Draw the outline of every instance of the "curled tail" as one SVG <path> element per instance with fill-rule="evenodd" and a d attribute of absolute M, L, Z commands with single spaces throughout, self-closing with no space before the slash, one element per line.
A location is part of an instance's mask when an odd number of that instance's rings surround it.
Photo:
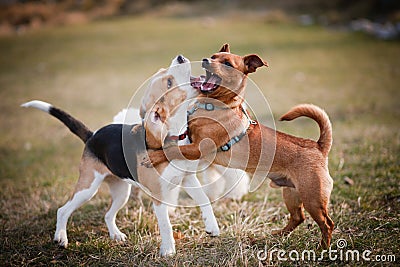
<path fill-rule="evenodd" d="M 289 121 L 295 119 L 299 117 L 304 116 L 308 117 L 314 120 L 318 123 L 320 130 L 320 137 L 317 142 L 323 155 L 327 156 L 331 148 L 332 144 L 332 126 L 328 116 L 326 112 L 320 108 L 314 105 L 310 104 L 302 104 L 294 107 L 285 114 L 279 119 L 282 121 Z"/>
<path fill-rule="evenodd" d="M 23 104 L 20 106 L 26 108 L 30 107 L 38 109 L 50 114 L 58 119 L 66 125 L 70 130 L 72 132 L 76 135 L 85 143 L 94 133 L 85 125 L 80 121 L 71 116 L 71 115 L 60 109 L 52 106 L 51 104 L 38 100 L 34 100 Z"/>

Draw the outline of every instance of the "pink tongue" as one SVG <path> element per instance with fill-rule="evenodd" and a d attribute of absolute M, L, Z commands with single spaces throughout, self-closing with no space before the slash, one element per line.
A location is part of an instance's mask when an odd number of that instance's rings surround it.
<path fill-rule="evenodd" d="M 213 76 L 211 76 L 208 80 L 208 81 L 203 83 L 201 87 L 202 90 L 205 91 L 209 91 L 213 89 L 217 81 L 217 78 Z"/>
<path fill-rule="evenodd" d="M 202 76 L 198 77 L 191 77 L 191 86 L 196 89 L 201 89 L 202 85 L 203 82 L 205 77 L 204 76 L 203 74 Z"/>

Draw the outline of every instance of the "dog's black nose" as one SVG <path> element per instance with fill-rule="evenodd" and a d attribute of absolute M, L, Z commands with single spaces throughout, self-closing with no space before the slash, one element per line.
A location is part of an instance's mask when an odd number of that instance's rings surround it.
<path fill-rule="evenodd" d="M 209 65 L 210 63 L 208 59 L 207 58 L 203 58 L 202 61 L 202 67 L 205 67 Z"/>
<path fill-rule="evenodd" d="M 185 63 L 185 59 L 182 55 L 178 55 L 177 60 L 179 64 L 181 64 Z"/>

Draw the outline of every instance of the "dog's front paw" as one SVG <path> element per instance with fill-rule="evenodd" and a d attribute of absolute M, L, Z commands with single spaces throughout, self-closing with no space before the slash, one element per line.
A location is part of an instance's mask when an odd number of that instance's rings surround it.
<path fill-rule="evenodd" d="M 290 233 L 290 231 L 285 230 L 285 228 L 281 229 L 276 229 L 271 231 L 271 234 L 274 235 L 278 236 L 282 236 L 286 235 Z"/>
<path fill-rule="evenodd" d="M 175 255 L 176 254 L 175 245 L 171 243 L 162 243 L 160 249 L 160 256 L 164 257 L 171 256 Z"/>
<path fill-rule="evenodd" d="M 59 230 L 61 231 L 56 231 L 54 238 L 54 242 L 58 244 L 60 247 L 67 248 L 68 244 L 68 240 L 67 235 L 65 230 Z"/>
<path fill-rule="evenodd" d="M 148 157 L 144 157 L 142 160 L 141 165 L 146 167 L 147 168 L 152 168 L 153 166 L 153 165 L 150 158 Z"/>
<path fill-rule="evenodd" d="M 141 165 L 142 165 L 148 168 L 154 167 L 167 160 L 163 151 L 161 150 L 156 150 L 158 151 L 153 151 L 149 152 L 148 157 L 145 157 L 142 162 Z"/>
<path fill-rule="evenodd" d="M 205 220 L 205 227 L 206 233 L 213 237 L 216 237 L 220 235 L 220 230 L 216 220 L 215 217 L 213 218 L 209 218 Z"/>
<path fill-rule="evenodd" d="M 127 237 L 126 235 L 118 230 L 119 231 L 112 234 L 110 232 L 110 237 L 112 240 L 119 241 L 123 242 L 126 241 Z"/>

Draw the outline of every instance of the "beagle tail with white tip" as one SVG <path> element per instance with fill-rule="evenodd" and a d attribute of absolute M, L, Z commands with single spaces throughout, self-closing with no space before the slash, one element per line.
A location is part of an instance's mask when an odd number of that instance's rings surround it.
<path fill-rule="evenodd" d="M 21 107 L 29 108 L 30 107 L 35 108 L 50 114 L 58 119 L 62 122 L 69 128 L 71 132 L 78 136 L 85 144 L 89 138 L 93 135 L 93 132 L 85 125 L 80 121 L 76 119 L 66 112 L 60 109 L 55 107 L 48 103 L 38 100 L 34 100 L 23 104 L 22 103 Z"/>

